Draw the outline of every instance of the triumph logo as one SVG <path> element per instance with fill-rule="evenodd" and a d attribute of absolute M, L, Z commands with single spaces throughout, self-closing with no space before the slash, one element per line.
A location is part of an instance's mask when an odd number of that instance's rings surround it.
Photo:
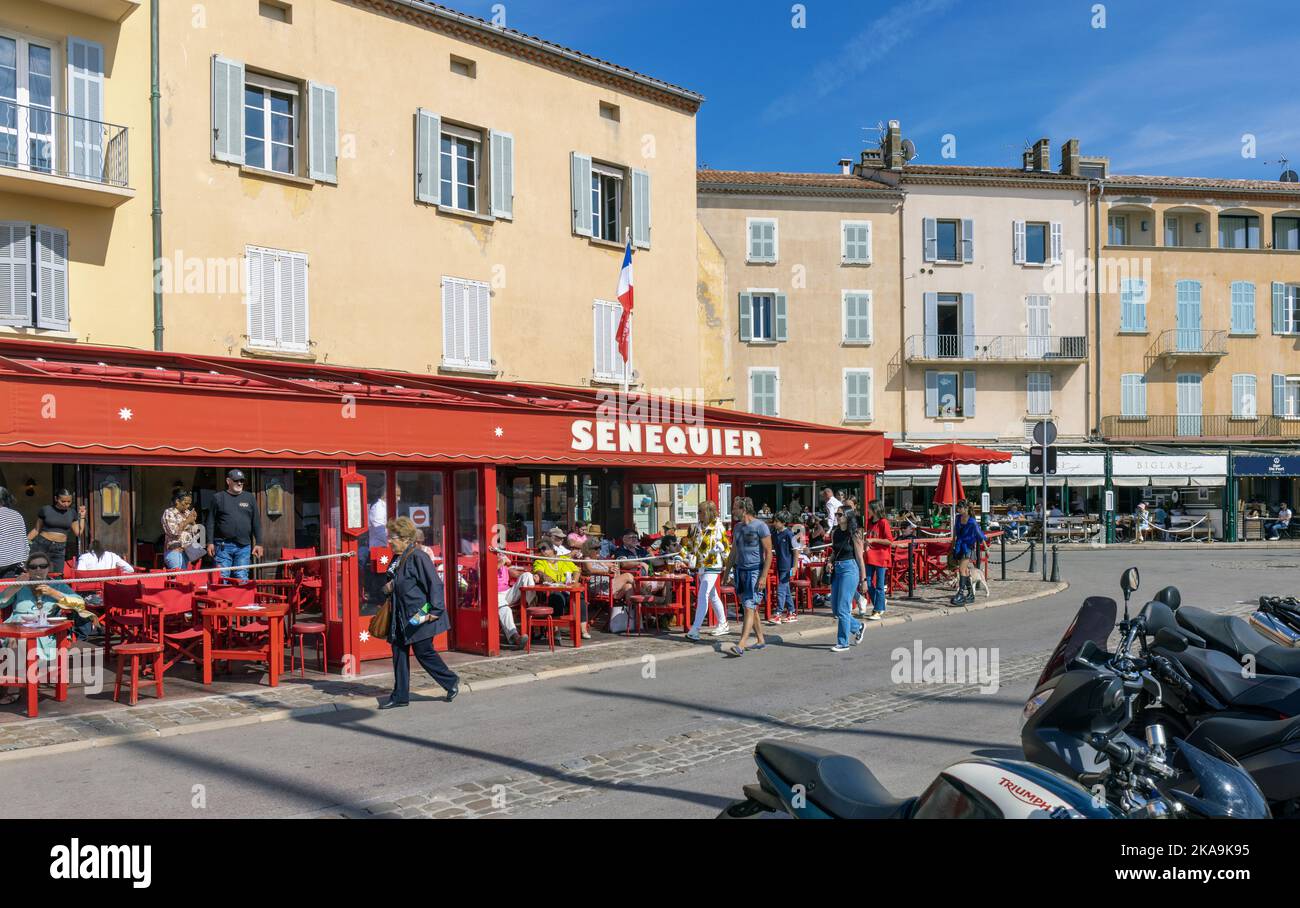
<path fill-rule="evenodd" d="M 999 785 L 1005 788 L 1018 800 L 1038 808 L 1046 810 L 1052 807 L 1050 802 L 1006 777 L 1002 777 L 999 781 Z"/>
<path fill-rule="evenodd" d="M 130 879 L 134 888 L 139 889 L 148 888 L 151 883 L 151 845 L 81 845 L 78 838 L 73 838 L 69 845 L 54 846 L 51 850 L 50 876 L 54 879 Z"/>

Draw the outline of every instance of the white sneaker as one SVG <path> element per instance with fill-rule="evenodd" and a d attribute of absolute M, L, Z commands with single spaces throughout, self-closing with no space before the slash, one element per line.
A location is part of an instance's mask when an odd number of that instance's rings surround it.
<path fill-rule="evenodd" d="M 685 638 L 697 641 L 701 639 L 698 631 L 693 629 L 686 631 Z"/>
<path fill-rule="evenodd" d="M 873 611 L 868 615 L 866 620 L 877 621 L 882 620 L 885 616 L 885 612 L 877 612 Z"/>
<path fill-rule="evenodd" d="M 729 625 L 724 623 L 715 627 L 711 632 L 711 635 L 716 637 L 728 635 L 730 631 Z"/>
<path fill-rule="evenodd" d="M 861 643 L 865 635 L 866 629 L 865 622 L 860 627 L 859 631 L 851 637 L 851 645 L 857 645 Z"/>
<path fill-rule="evenodd" d="M 832 653 L 841 653 L 849 651 L 850 647 L 846 645 L 839 645 L 837 644 L 833 646 L 828 650 Z"/>

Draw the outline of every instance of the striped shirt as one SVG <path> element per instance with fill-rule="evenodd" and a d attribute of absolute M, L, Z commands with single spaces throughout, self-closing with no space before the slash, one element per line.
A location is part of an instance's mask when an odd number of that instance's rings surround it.
<path fill-rule="evenodd" d="M 22 516 L 17 510 L 0 506 L 0 568 L 5 568 L 16 564 L 25 563 L 29 550 L 26 525 Z"/>

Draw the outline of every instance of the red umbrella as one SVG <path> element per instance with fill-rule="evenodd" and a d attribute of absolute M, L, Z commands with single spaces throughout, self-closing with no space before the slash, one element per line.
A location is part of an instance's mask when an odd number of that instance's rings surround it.
<path fill-rule="evenodd" d="M 938 487 L 932 503 L 941 506 L 954 506 L 965 499 L 965 495 L 958 472 L 956 464 L 950 462 L 942 464 Z"/>

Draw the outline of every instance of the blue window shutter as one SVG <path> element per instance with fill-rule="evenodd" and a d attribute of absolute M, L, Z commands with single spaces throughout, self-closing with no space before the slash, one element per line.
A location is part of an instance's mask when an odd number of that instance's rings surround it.
<path fill-rule="evenodd" d="M 0 221 L 0 325 L 17 326 L 28 326 L 32 324 L 31 278 L 32 272 L 32 254 L 31 225 L 27 222 L 10 222 Z"/>
<path fill-rule="evenodd" d="M 37 328 L 68 331 L 70 324 L 68 294 L 68 235 L 65 230 L 38 224 L 37 229 L 36 259 L 37 267 Z"/>
<path fill-rule="evenodd" d="M 576 235 L 589 237 L 593 236 L 592 183 L 592 157 L 576 152 L 571 152 L 571 185 L 572 231 Z"/>
<path fill-rule="evenodd" d="M 1285 285 L 1280 282 L 1272 282 L 1272 334 L 1286 334 L 1286 328 L 1284 316 L 1284 303 Z"/>
<path fill-rule="evenodd" d="M 1249 281 L 1234 281 L 1231 286 L 1231 332 L 1236 333 L 1255 333 L 1255 284 Z"/>
<path fill-rule="evenodd" d="M 1120 299 L 1120 331 L 1135 330 L 1135 313 L 1133 301 L 1133 287 L 1131 279 L 1125 279 L 1121 282 Z"/>
<path fill-rule="evenodd" d="M 929 262 L 933 262 L 937 260 L 937 221 L 933 218 L 925 218 L 923 222 L 924 237 L 923 250 L 923 261 Z"/>
<path fill-rule="evenodd" d="M 976 374 L 974 370 L 964 370 L 963 375 L 963 385 L 962 416 L 971 417 L 976 414 Z"/>
<path fill-rule="evenodd" d="M 938 354 L 937 319 L 937 293 L 927 291 L 924 295 L 924 319 L 923 326 L 924 350 L 926 358 L 935 358 Z"/>
<path fill-rule="evenodd" d="M 214 55 L 212 59 L 212 157 L 220 161 L 244 164 L 244 92 L 245 72 L 243 63 Z"/>
<path fill-rule="evenodd" d="M 312 179 L 333 184 L 337 183 L 338 142 L 337 137 L 337 92 L 333 87 L 312 82 L 308 84 L 308 124 L 309 138 L 308 142 L 309 174 Z"/>
<path fill-rule="evenodd" d="M 780 341 L 784 341 L 788 340 L 787 326 L 787 295 L 783 293 L 777 293 L 775 300 L 775 312 L 774 316 L 775 334 L 775 340 Z"/>
<path fill-rule="evenodd" d="M 1134 376 L 1130 374 L 1124 374 L 1121 378 L 1121 416 L 1134 416 L 1133 395 L 1133 383 Z"/>
<path fill-rule="evenodd" d="M 752 341 L 752 294 L 741 292 L 739 299 L 739 323 L 740 341 L 745 342 Z"/>
<path fill-rule="evenodd" d="M 962 261 L 965 263 L 970 263 L 974 261 L 974 237 L 973 220 L 969 219 L 962 220 Z"/>
<path fill-rule="evenodd" d="M 963 357 L 969 359 L 974 358 L 975 354 L 976 338 L 975 295 L 974 293 L 962 293 L 962 300 Z"/>
<path fill-rule="evenodd" d="M 1272 376 L 1272 407 L 1274 416 L 1285 416 L 1285 389 L 1286 375 L 1274 373 Z"/>
<path fill-rule="evenodd" d="M 925 373 L 925 417 L 935 418 L 939 416 L 938 393 L 938 372 L 929 369 Z"/>
<path fill-rule="evenodd" d="M 441 128 L 441 121 L 438 115 L 420 108 L 417 112 L 417 136 L 415 169 L 416 199 L 422 203 L 437 204 L 440 200 Z"/>
<path fill-rule="evenodd" d="M 632 211 L 633 243 L 638 248 L 650 248 L 651 226 L 651 178 L 648 172 L 634 169 L 631 171 L 632 181 Z"/>
<path fill-rule="evenodd" d="M 515 141 L 513 135 L 493 130 L 490 134 L 491 212 L 494 218 L 509 220 L 513 219 L 513 203 L 515 191 L 514 181 L 515 173 Z"/>
<path fill-rule="evenodd" d="M 1026 236 L 1026 222 L 1021 220 L 1015 220 L 1013 223 L 1013 264 L 1024 264 L 1026 258 L 1025 254 Z"/>
<path fill-rule="evenodd" d="M 1135 312 L 1135 330 L 1143 331 L 1147 330 L 1146 306 L 1147 302 L 1147 282 L 1141 278 L 1134 281 L 1136 292 L 1134 300 Z"/>

